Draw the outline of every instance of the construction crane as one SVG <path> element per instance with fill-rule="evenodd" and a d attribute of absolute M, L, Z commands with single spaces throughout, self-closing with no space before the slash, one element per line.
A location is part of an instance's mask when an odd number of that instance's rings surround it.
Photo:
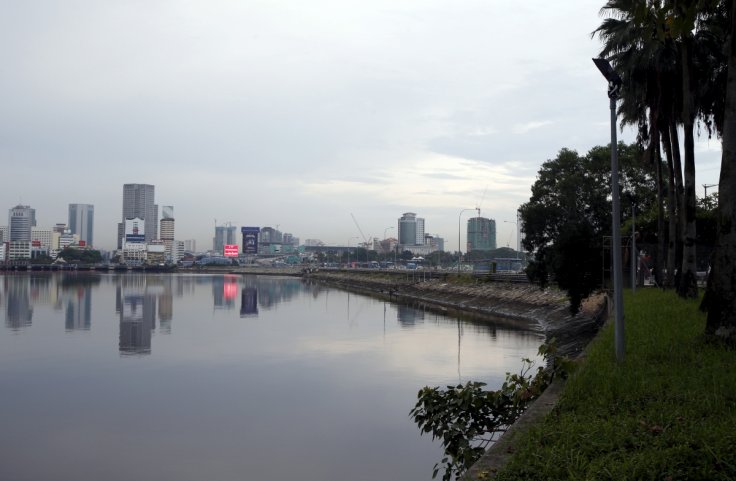
<path fill-rule="evenodd" d="M 350 214 L 354 222 L 360 233 L 363 238 L 365 245 L 369 244 L 368 243 L 368 241 L 362 230 L 359 225 L 354 215 L 352 213 Z"/>
<path fill-rule="evenodd" d="M 479 218 L 481 215 L 481 207 L 487 192 L 488 188 L 488 186 L 486 186 L 481 198 L 480 202 L 477 205 L 475 209 L 477 212 Z"/>

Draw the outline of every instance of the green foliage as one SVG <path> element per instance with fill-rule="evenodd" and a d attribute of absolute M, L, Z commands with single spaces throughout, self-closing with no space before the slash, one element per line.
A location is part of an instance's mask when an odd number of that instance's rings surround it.
<path fill-rule="evenodd" d="M 423 387 L 418 394 L 418 402 L 409 413 L 423 433 L 432 433 L 433 439 L 441 439 L 446 456 L 434 467 L 433 478 L 443 469 L 443 481 L 449 481 L 454 475 L 457 479 L 483 454 L 487 445 L 519 417 L 530 403 L 539 396 L 557 374 L 564 373 L 564 369 L 569 366 L 564 358 L 555 358 L 556 346 L 553 341 L 540 347 L 539 354 L 545 359 L 553 359 L 551 370 L 538 367 L 532 376 L 533 362 L 525 358 L 520 372 L 515 374 L 507 373 L 505 382 L 500 389 L 493 391 L 484 390 L 485 382 L 469 382 L 464 385 L 448 386 L 444 391 L 438 387 Z"/>
<path fill-rule="evenodd" d="M 600 286 L 603 275 L 602 269 L 603 237 L 611 233 L 610 170 L 610 147 L 594 147 L 584 157 L 569 149 L 562 149 L 556 158 L 543 163 L 532 189 L 532 198 L 520 207 L 525 237 L 523 243 L 525 248 L 535 255 L 526 272 L 530 279 L 544 287 L 551 280 L 556 281 L 560 288 L 567 291 L 571 312 L 576 313 L 582 300 Z M 638 209 L 645 211 L 654 208 L 656 199 L 656 186 L 649 166 L 642 163 L 642 150 L 634 145 L 620 143 L 618 147 L 621 169 L 621 188 L 622 210 L 630 209 L 632 199 L 636 199 Z"/>
<path fill-rule="evenodd" d="M 67 262 L 74 262 L 88 264 L 94 264 L 102 261 L 102 257 L 100 251 L 95 250 L 68 248 L 63 249 L 58 255 L 57 258 L 59 257 L 63 258 Z"/>
<path fill-rule="evenodd" d="M 625 361 L 615 361 L 613 325 L 606 326 L 588 348 L 585 361 L 568 380 L 557 406 L 543 423 L 533 428 L 518 440 L 514 456 L 496 477 L 498 481 L 514 480 L 587 479 L 730 480 L 736 478 L 736 384 L 736 351 L 722 345 L 708 343 L 703 334 L 706 316 L 699 312 L 697 302 L 680 299 L 672 292 L 644 288 L 633 295 L 625 293 L 627 347 Z"/>

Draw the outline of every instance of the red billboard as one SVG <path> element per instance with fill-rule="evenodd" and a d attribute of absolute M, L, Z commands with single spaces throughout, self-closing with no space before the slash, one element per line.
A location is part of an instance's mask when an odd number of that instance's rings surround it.
<path fill-rule="evenodd" d="M 229 245 L 224 245 L 224 256 L 227 257 L 238 257 L 239 254 L 238 251 L 239 246 L 236 244 L 227 244 Z"/>

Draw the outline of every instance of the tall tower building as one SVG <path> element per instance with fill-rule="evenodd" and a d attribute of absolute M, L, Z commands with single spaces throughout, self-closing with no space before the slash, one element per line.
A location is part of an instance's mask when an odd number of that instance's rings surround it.
<path fill-rule="evenodd" d="M 497 248 L 496 237 L 496 225 L 495 220 L 478 216 L 473 218 L 468 219 L 467 226 L 467 251 L 486 250 L 493 250 Z"/>
<path fill-rule="evenodd" d="M 9 234 L 9 238 L 5 241 L 25 241 L 30 242 L 32 239 L 31 231 L 33 226 L 36 226 L 35 213 L 35 209 L 30 208 L 30 206 L 17 205 L 9 210 L 8 226 Z"/>
<path fill-rule="evenodd" d="M 85 241 L 87 245 L 92 246 L 94 245 L 93 239 L 94 217 L 94 206 L 89 204 L 69 204 L 69 214 L 68 225 L 72 234 L 78 235 L 80 240 Z"/>
<path fill-rule="evenodd" d="M 237 244 L 237 226 L 226 225 L 228 226 L 215 226 L 215 236 L 213 240 L 213 250 L 221 254 L 224 252 L 224 246 L 227 245 Z"/>
<path fill-rule="evenodd" d="M 166 205 L 162 207 L 161 229 L 160 233 L 161 235 L 161 239 L 166 247 L 166 256 L 168 260 L 175 262 L 179 260 L 176 250 L 174 247 L 174 206 Z"/>
<path fill-rule="evenodd" d="M 118 248 L 122 248 L 122 239 L 124 235 L 124 225 L 126 219 L 139 218 L 144 220 L 144 224 L 145 242 L 147 243 L 157 238 L 157 218 L 156 205 L 154 202 L 155 186 L 146 184 L 124 184 L 123 189 L 123 200 L 122 217 L 121 222 L 118 226 Z"/>
<path fill-rule="evenodd" d="M 415 246 L 424 244 L 425 226 L 425 220 L 422 218 L 418 218 L 415 213 L 404 213 L 402 217 L 398 219 L 398 241 L 400 245 L 408 245 Z"/>

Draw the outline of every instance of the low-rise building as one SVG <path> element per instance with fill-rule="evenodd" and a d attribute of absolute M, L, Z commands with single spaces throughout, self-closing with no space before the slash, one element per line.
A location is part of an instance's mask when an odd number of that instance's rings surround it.
<path fill-rule="evenodd" d="M 152 265 L 164 265 L 166 261 L 166 246 L 163 241 L 152 241 L 146 245 L 146 253 L 145 264 Z"/>
<path fill-rule="evenodd" d="M 31 241 L 12 241 L 6 244 L 8 249 L 7 254 L 7 260 L 12 261 L 16 260 L 29 259 L 31 258 Z"/>

